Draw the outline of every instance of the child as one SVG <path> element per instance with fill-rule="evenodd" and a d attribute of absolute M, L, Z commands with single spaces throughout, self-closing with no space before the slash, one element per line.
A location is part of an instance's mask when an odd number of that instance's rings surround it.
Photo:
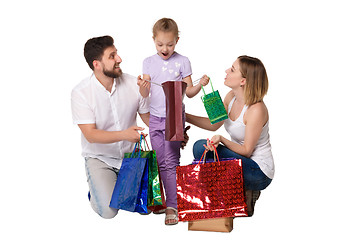
<path fill-rule="evenodd" d="M 165 135 L 166 105 L 165 96 L 162 87 L 150 83 L 145 80 L 160 84 L 168 80 L 183 81 L 187 83 L 186 94 L 189 98 L 193 97 L 200 91 L 201 85 L 206 86 L 210 79 L 204 75 L 198 84 L 193 86 L 191 77 L 192 73 L 190 62 L 187 57 L 181 55 L 175 52 L 175 47 L 179 39 L 177 23 L 173 20 L 168 18 L 162 18 L 156 22 L 153 28 L 153 39 L 158 53 L 145 59 L 143 63 L 143 80 L 140 75 L 137 82 L 140 87 L 140 94 L 144 97 L 150 96 L 150 117 L 149 124 L 150 140 L 153 148 L 156 152 L 161 177 L 164 185 L 166 198 L 166 210 L 165 225 L 171 225 L 178 223 L 177 213 L 176 167 L 179 165 L 181 141 L 165 141 Z"/>

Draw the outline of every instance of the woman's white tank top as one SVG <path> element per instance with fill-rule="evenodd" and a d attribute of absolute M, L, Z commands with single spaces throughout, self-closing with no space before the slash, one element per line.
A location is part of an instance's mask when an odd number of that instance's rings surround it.
<path fill-rule="evenodd" d="M 269 122 L 268 120 L 263 128 L 261 134 L 252 154 L 250 158 L 256 162 L 264 173 L 267 176 L 272 180 L 274 176 L 274 165 L 270 142 L 269 129 Z M 224 121 L 224 126 L 226 130 L 231 136 L 231 140 L 237 143 L 242 145 L 244 143 L 245 133 L 245 129 L 246 125 L 244 124 L 243 119 L 245 113 L 248 108 L 249 107 L 245 105 L 239 117 L 234 121 L 229 118 Z M 235 96 L 229 104 L 228 109 L 228 115 L 230 112 L 233 104 L 235 100 Z"/>

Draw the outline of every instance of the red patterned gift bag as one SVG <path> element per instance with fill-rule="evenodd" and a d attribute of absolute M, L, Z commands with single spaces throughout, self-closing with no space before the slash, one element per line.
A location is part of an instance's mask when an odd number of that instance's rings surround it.
<path fill-rule="evenodd" d="M 235 160 L 219 161 L 208 163 L 201 163 L 201 160 L 197 165 L 177 166 L 177 197 L 179 221 L 190 221 L 213 218 L 234 217 L 247 216 L 247 213 L 244 194 L 243 182 L 242 163 L 241 159 L 233 159 Z"/>

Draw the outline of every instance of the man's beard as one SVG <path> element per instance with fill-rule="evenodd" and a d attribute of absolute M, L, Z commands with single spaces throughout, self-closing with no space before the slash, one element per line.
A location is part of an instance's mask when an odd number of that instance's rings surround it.
<path fill-rule="evenodd" d="M 105 70 L 104 68 L 103 73 L 104 75 L 111 78 L 117 78 L 121 76 L 122 75 L 122 71 L 120 68 L 119 71 L 111 70 L 113 71 Z"/>

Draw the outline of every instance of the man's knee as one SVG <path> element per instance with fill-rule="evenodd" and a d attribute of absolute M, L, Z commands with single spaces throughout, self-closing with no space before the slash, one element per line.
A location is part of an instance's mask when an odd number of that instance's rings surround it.
<path fill-rule="evenodd" d="M 118 211 L 119 210 L 109 207 L 105 207 L 107 208 L 103 208 L 102 211 L 98 211 L 97 213 L 100 214 L 98 215 L 105 219 L 111 219 L 115 217 L 117 215 Z"/>
<path fill-rule="evenodd" d="M 109 219 L 113 218 L 117 215 L 118 211 L 118 209 L 112 208 L 108 206 L 91 201 L 91 206 L 94 211 L 101 217 L 105 219 Z M 91 200 L 93 200 L 92 198 Z"/>

